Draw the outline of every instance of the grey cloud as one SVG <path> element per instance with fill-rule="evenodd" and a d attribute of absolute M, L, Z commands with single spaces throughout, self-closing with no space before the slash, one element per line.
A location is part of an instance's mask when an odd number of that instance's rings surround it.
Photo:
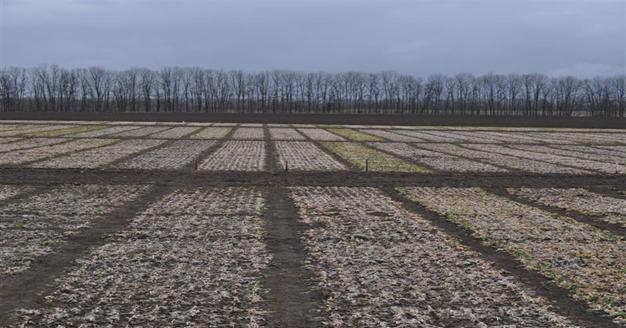
<path fill-rule="evenodd" d="M 393 70 L 422 75 L 438 72 L 444 73 L 525 72 L 533 71 L 556 74 L 592 75 L 623 71 L 626 64 L 626 25 L 625 2 L 601 0 L 589 1 L 412 1 L 303 0 L 281 1 L 240 0 L 222 1 L 181 0 L 175 1 L 55 0 L 37 1 L 1 0 L 0 65 L 29 66 L 50 62 L 69 67 L 99 65 L 115 68 L 134 66 L 156 67 L 170 65 L 252 70 L 275 69 L 343 71 L 348 70 L 376 71 Z"/>

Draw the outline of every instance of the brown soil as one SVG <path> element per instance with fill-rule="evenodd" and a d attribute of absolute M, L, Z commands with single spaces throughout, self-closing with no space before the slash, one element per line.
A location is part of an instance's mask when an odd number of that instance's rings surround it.
<path fill-rule="evenodd" d="M 461 126 L 493 126 L 552 127 L 603 128 L 626 128 L 626 119 L 606 119 L 585 117 L 577 118 L 523 117 L 501 116 L 463 116 L 398 114 L 394 115 L 360 114 L 274 114 L 248 113 L 244 114 L 236 113 L 172 113 L 168 112 L 148 113 L 143 112 L 137 113 L 50 112 L 0 112 L 0 120 L 46 120 L 115 121 L 188 122 L 278 123 L 289 124 L 348 124 L 371 125 L 438 125 Z"/>

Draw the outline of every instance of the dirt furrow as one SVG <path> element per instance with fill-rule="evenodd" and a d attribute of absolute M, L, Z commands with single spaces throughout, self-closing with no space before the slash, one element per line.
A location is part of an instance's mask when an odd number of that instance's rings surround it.
<path fill-rule="evenodd" d="M 270 172 L 277 172 L 284 169 L 279 166 L 278 159 L 278 153 L 276 149 L 275 143 L 273 142 L 267 125 L 263 125 L 263 138 L 265 145 L 265 165 L 266 169 Z"/>
<path fill-rule="evenodd" d="M 269 290 L 268 301 L 270 310 L 272 314 L 268 325 L 274 327 L 311 327 L 320 326 L 321 321 L 320 314 L 323 302 L 322 297 L 311 278 L 311 274 L 305 266 L 306 251 L 302 241 L 306 226 L 298 220 L 298 212 L 293 202 L 289 197 L 285 188 L 277 187 L 268 190 L 266 196 L 265 223 L 267 249 L 271 252 L 273 257 L 268 269 L 264 276 L 264 287 Z"/>
<path fill-rule="evenodd" d="M 358 172 L 352 171 L 316 172 L 285 172 L 281 174 L 275 174 L 268 172 L 224 172 L 196 171 L 193 175 L 175 170 L 135 170 L 54 168 L 0 168 L 0 183 L 13 184 L 61 184 L 69 182 L 83 184 L 125 184 L 129 183 L 146 184 L 155 183 L 177 185 L 204 186 L 240 185 L 249 186 L 266 186 L 270 184 L 279 184 L 287 186 L 372 186 L 387 185 L 402 186 L 413 185 L 454 186 L 465 185 L 469 186 L 500 185 L 511 187 L 555 187 L 568 188 L 584 186 L 586 188 L 598 184 L 608 185 L 616 189 L 626 190 L 626 175 L 595 175 L 511 173 L 469 173 L 461 176 L 454 174 L 383 172 Z M 616 192 L 608 195 L 618 197 Z"/>

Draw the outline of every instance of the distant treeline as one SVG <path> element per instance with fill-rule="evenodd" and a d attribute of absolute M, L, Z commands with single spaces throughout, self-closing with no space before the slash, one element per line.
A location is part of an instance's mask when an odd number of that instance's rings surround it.
<path fill-rule="evenodd" d="M 625 117 L 624 92 L 625 75 L 587 79 L 568 77 L 553 78 L 540 74 L 482 75 L 458 74 L 453 76 L 433 75 L 424 78 L 393 72 L 368 73 L 354 72 L 333 73 L 284 71 L 280 70 L 256 72 L 210 70 L 211 69 L 169 67 L 153 70 L 139 68 L 120 71 L 107 70 L 99 67 L 68 69 L 52 65 L 33 68 L 7 68 L 0 70 L 0 111 L 65 111 L 88 112 L 181 112 L 238 113 L 339 113 L 447 115 L 532 116 L 569 117 L 574 116 Z"/>

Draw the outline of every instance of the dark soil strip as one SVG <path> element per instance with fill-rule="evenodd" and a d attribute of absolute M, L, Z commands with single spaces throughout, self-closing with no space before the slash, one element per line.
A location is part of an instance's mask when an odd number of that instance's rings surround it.
<path fill-rule="evenodd" d="M 622 184 L 621 183 L 621 187 L 617 186 L 605 185 L 589 185 L 583 187 L 592 192 L 603 195 L 609 197 L 621 199 L 626 199 L 626 185 Z"/>
<path fill-rule="evenodd" d="M 284 169 L 279 162 L 278 158 L 279 160 L 278 154 L 275 143 L 273 142 L 267 125 L 264 125 L 263 129 L 265 149 L 265 169 L 271 172 L 277 172 Z"/>
<path fill-rule="evenodd" d="M 160 122 L 214 122 L 227 123 L 231 122 L 240 123 L 329 124 L 382 125 L 432 125 L 455 126 L 498 127 L 561 127 L 584 128 L 626 128 L 626 120 L 617 118 L 606 119 L 590 117 L 574 117 L 570 118 L 548 117 L 492 116 L 442 115 L 410 114 L 359 114 L 323 113 L 292 114 L 282 113 L 278 114 L 264 113 L 195 113 L 173 112 L 142 112 L 130 113 L 116 112 L 112 113 L 102 112 L 1 112 L 0 120 L 27 120 L 98 121 L 137 121 Z"/>
<path fill-rule="evenodd" d="M 56 248 L 52 253 L 42 256 L 33 262 L 28 270 L 19 274 L 0 279 L 0 326 L 10 326 L 10 317 L 12 312 L 19 308 L 31 308 L 44 303 L 44 297 L 56 288 L 54 284 L 56 279 L 62 276 L 71 269 L 77 259 L 85 255 L 91 250 L 106 244 L 108 236 L 123 230 L 129 224 L 133 218 L 150 204 L 164 196 L 171 189 L 164 187 L 155 186 L 143 195 L 110 213 L 106 217 L 96 222 L 91 226 L 83 229 L 70 237 L 61 245 Z"/>
<path fill-rule="evenodd" d="M 406 198 L 394 189 L 388 187 L 383 189 L 386 195 L 398 202 L 406 209 L 430 221 L 433 225 L 459 240 L 463 245 L 476 252 L 484 259 L 492 263 L 497 267 L 514 275 L 523 283 L 532 289 L 534 294 L 545 298 L 551 302 L 552 310 L 577 322 L 590 327 L 602 327 L 609 328 L 622 326 L 614 322 L 606 313 L 592 310 L 587 304 L 572 297 L 567 290 L 557 285 L 538 272 L 525 268 L 521 262 L 509 254 L 494 247 L 482 243 L 472 235 L 471 231 L 448 220 L 442 215 Z"/>
<path fill-rule="evenodd" d="M 323 298 L 320 292 L 316 287 L 311 274 L 305 266 L 306 251 L 302 241 L 306 227 L 298 218 L 298 212 L 286 189 L 281 187 L 268 189 L 266 199 L 265 220 L 266 240 L 267 248 L 273 255 L 272 261 L 264 275 L 264 286 L 269 292 L 268 298 L 269 308 L 272 314 L 269 320 L 269 327 L 314 327 L 321 326 L 321 314 Z"/>
<path fill-rule="evenodd" d="M 581 212 L 573 210 L 569 210 L 541 203 L 523 196 L 517 195 L 510 192 L 504 187 L 500 186 L 483 187 L 483 189 L 493 194 L 503 197 L 520 204 L 531 206 L 556 215 L 569 217 L 579 222 L 593 226 L 600 229 L 606 230 L 621 236 L 626 236 L 626 228 L 621 225 L 600 220 L 592 215 L 585 214 Z"/>
<path fill-rule="evenodd" d="M 375 186 L 388 185 L 405 186 L 410 185 L 433 186 L 467 186 L 504 185 L 508 187 L 540 187 L 567 188 L 596 185 L 609 185 L 622 190 L 626 188 L 626 175 L 588 175 L 554 174 L 471 173 L 461 174 L 440 174 L 392 172 L 356 172 L 344 171 L 322 172 L 299 172 L 291 171 L 278 174 L 267 172 L 226 172 L 196 171 L 193 175 L 177 170 L 136 170 L 92 169 L 0 168 L 0 183 L 15 184 L 60 184 L 70 182 L 80 184 L 102 184 L 111 185 L 135 183 L 145 184 L 156 183 L 172 185 L 209 186 L 264 186 L 276 184 L 287 186 Z"/>

